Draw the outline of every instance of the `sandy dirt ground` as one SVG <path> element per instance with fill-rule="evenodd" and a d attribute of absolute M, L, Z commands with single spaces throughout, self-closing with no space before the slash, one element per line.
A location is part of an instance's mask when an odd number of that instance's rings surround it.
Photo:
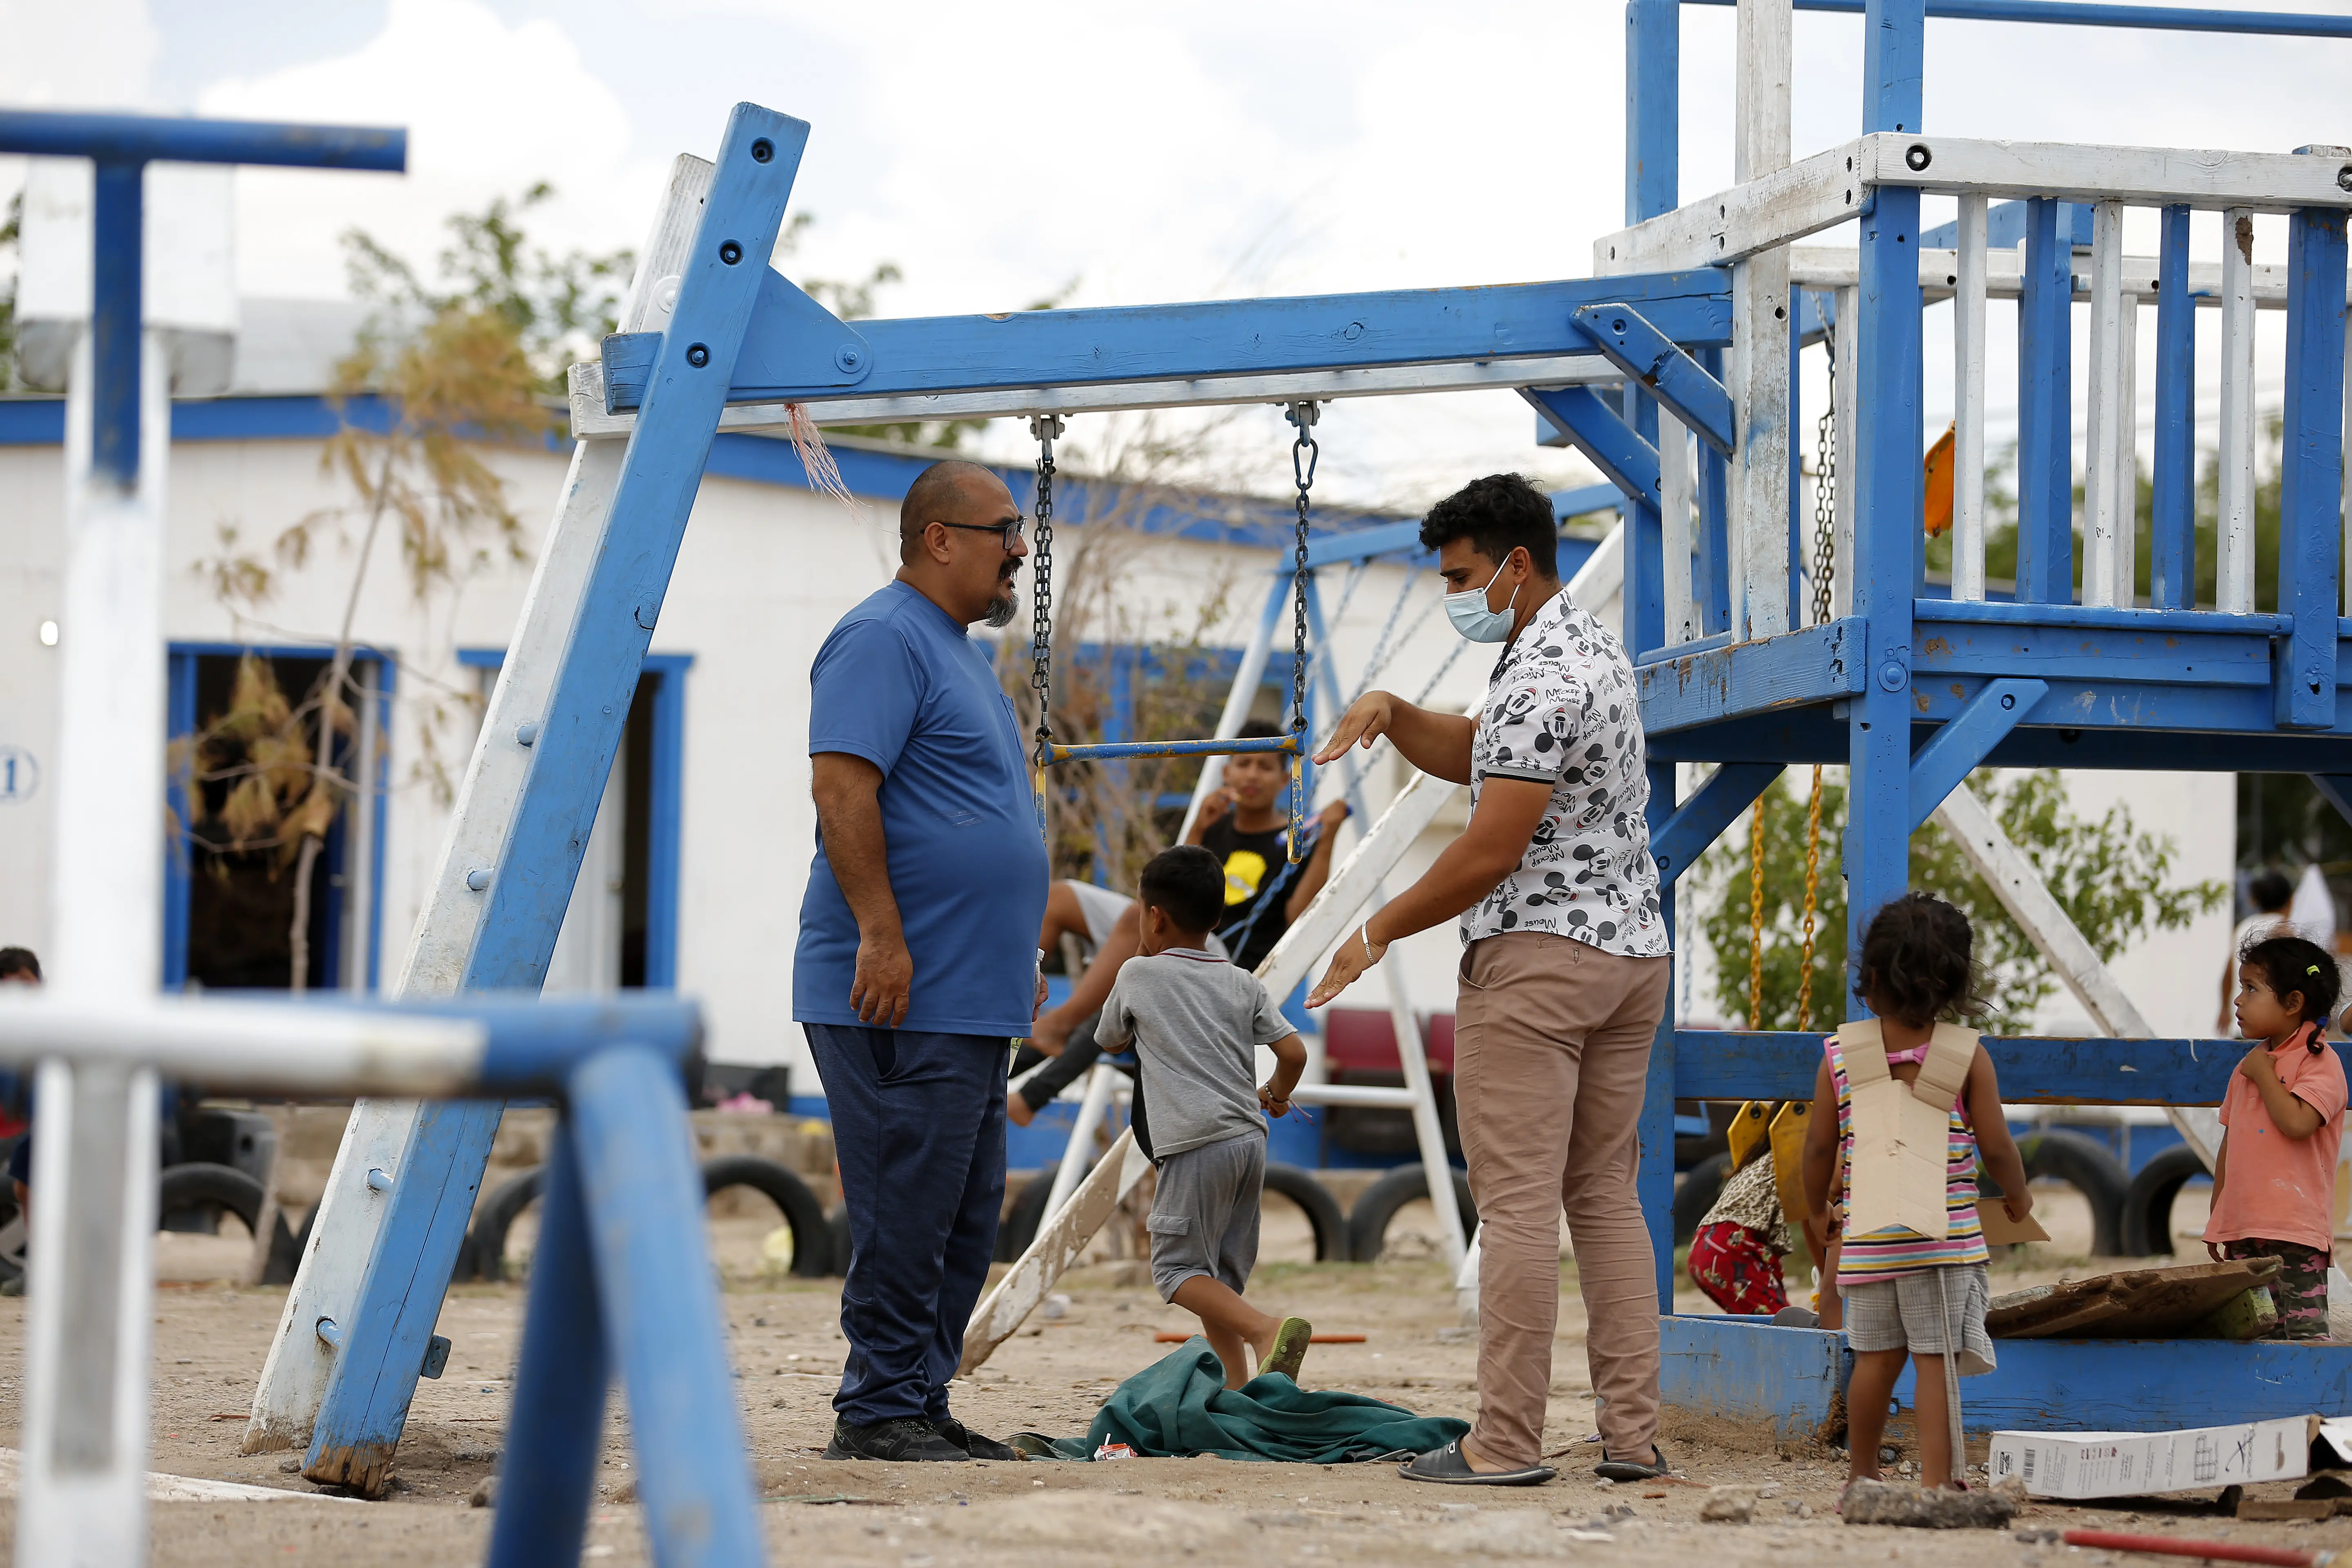
<path fill-rule="evenodd" d="M 1610 1487 L 1592 1479 L 1591 1406 L 1571 1264 L 1562 1262 L 1563 1305 L 1547 1437 L 1561 1479 L 1540 1489 L 1504 1491 L 1431 1488 L 1402 1480 L 1390 1464 L 1327 1467 L 1191 1460 L 895 1466 L 822 1461 L 841 1354 L 835 1283 L 775 1279 L 760 1262 L 769 1222 L 752 1217 L 713 1220 L 730 1342 L 772 1561 L 887 1564 L 891 1568 L 1039 1568 L 1120 1557 L 1270 1563 L 1579 1557 L 1600 1562 L 2044 1563 L 2108 1559 L 2001 1532 L 1940 1533 L 1842 1526 L 1831 1509 L 1844 1470 L 1842 1457 L 1719 1422 L 1677 1422 L 1665 1440 L 1685 1478 L 1675 1485 Z M 467 1286 L 452 1292 L 439 1325 L 456 1345 L 446 1377 L 420 1387 L 389 1499 L 373 1504 L 317 1495 L 281 1453 L 240 1458 L 235 1447 L 284 1295 L 189 1278 L 234 1269 L 243 1237 L 164 1237 L 154 1331 L 154 1470 L 285 1489 L 283 1500 L 152 1504 L 153 1561 L 160 1564 L 423 1564 L 479 1559 L 491 1516 L 467 1496 L 498 1465 L 523 1302 L 520 1286 Z M 1301 1223 L 1269 1207 L 1266 1255 L 1252 1296 L 1367 1342 L 1315 1348 L 1303 1381 L 1370 1394 L 1423 1413 L 1471 1416 L 1475 1347 L 1412 1214 L 1401 1216 L 1390 1258 L 1372 1266 L 1314 1265 Z M 1191 1327 L 1186 1315 L 1160 1302 L 1135 1263 L 1113 1258 L 1087 1265 L 1066 1280 L 1062 1316 L 1033 1322 L 955 1394 L 957 1413 L 980 1430 L 1079 1434 L 1117 1382 L 1169 1352 L 1152 1334 Z M 2211 1514 L 2194 1495 L 2110 1508 L 2035 1505 L 2018 1525 L 2031 1531 L 2088 1525 L 2317 1548 L 2352 1547 L 2352 1523 L 2243 1524 Z M 618 1565 L 650 1560 L 634 1493 L 625 1412 L 615 1399 L 587 1556 Z M 2087 1220 L 2053 1194 L 2053 1244 L 2003 1264 L 1997 1289 L 2086 1272 Z M 1714 1484 L 1753 1487 L 1760 1499 L 1750 1524 L 1700 1523 L 1699 1510 Z M 0 1300 L 0 1365 L 16 1367 L 23 1302 Z M 0 1444 L 15 1444 L 19 1379 L 0 1376 Z"/>

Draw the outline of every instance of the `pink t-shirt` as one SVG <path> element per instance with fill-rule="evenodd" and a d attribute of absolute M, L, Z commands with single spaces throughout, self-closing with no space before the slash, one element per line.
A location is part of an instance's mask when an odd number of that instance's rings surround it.
<path fill-rule="evenodd" d="M 2253 1083 L 2240 1070 L 2231 1074 L 2220 1116 L 2228 1131 L 2225 1183 L 2213 1205 L 2203 1239 L 2213 1243 L 2252 1238 L 2286 1241 L 2326 1251 L 2332 1247 L 2335 1183 L 2347 1098 L 2347 1076 L 2334 1049 L 2308 1050 L 2301 1029 L 2270 1055 L 2286 1090 L 2319 1113 L 2322 1125 L 2309 1139 L 2291 1140 L 2278 1130 Z"/>

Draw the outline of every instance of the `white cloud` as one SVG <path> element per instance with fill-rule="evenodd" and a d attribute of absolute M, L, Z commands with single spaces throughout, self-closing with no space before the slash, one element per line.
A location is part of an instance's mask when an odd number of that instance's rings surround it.
<path fill-rule="evenodd" d="M 543 19 L 509 26 L 478 0 L 392 0 L 383 32 L 352 53 L 207 88 L 199 98 L 200 113 L 227 117 L 405 125 L 409 131 L 409 173 L 404 176 L 248 170 L 239 173 L 240 287 L 251 295 L 333 296 L 345 291 L 340 234 L 360 226 L 422 262 L 438 254 L 444 217 L 547 178 L 560 196 L 532 216 L 531 237 L 551 248 L 635 243 L 649 219 L 664 160 L 634 156 L 627 114 L 614 91 L 588 70 L 560 26 Z"/>
<path fill-rule="evenodd" d="M 0 103 L 34 109 L 137 108 L 145 101 L 159 40 L 143 0 L 84 0 L 75 5 L 58 5 L 49 0 L 0 0 Z"/>

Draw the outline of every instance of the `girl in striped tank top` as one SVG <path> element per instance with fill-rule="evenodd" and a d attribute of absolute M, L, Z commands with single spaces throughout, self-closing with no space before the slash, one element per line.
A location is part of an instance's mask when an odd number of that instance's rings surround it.
<path fill-rule="evenodd" d="M 1876 1016 L 1849 1024 L 1825 1043 L 1804 1154 L 1808 1232 L 1824 1251 L 1830 1236 L 1843 1231 L 1835 1279 L 1854 1365 L 1846 1398 L 1852 1479 L 1874 1480 L 1891 1392 L 1907 1357 L 1915 1364 L 1921 1479 L 1929 1487 L 1953 1486 L 1958 1376 L 1993 1371 L 1994 1352 L 1984 1324 L 1989 1303 L 1988 1255 L 1976 1206 L 1979 1160 L 2001 1189 L 2009 1215 L 2021 1222 L 2032 1207 L 2025 1173 L 2003 1116 L 1992 1062 L 1971 1032 L 1939 1021 L 1979 1015 L 1970 926 L 1958 909 L 1916 891 L 1883 906 L 1864 933 L 1854 992 Z"/>

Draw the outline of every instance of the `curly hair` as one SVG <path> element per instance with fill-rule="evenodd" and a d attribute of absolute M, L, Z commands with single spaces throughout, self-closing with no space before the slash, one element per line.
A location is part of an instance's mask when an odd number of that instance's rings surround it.
<path fill-rule="evenodd" d="M 2299 1021 L 2326 1023 L 2335 1013 L 2342 995 L 2342 976 L 2336 960 L 2324 948 L 2304 938 L 2291 935 L 2275 935 L 2248 942 L 2239 954 L 2242 963 L 2258 971 L 2283 1006 L 2290 996 L 2300 995 Z M 2322 1047 L 2315 1034 L 2309 1045 L 2315 1052 Z"/>
<path fill-rule="evenodd" d="M 1912 890 L 1879 908 L 1865 931 L 1853 982 L 1853 994 L 1876 1012 L 1915 1028 L 1925 1028 L 1937 1020 L 1982 1016 L 1990 1005 L 1982 994 L 1981 973 L 1972 957 L 1973 931 L 1965 915 L 1953 905 L 1925 892 Z"/>
<path fill-rule="evenodd" d="M 1433 551 L 1456 539 L 1467 538 L 1480 554 L 1499 566 L 1515 549 L 1525 549 L 1538 575 L 1548 580 L 1557 576 L 1558 524 L 1549 497 L 1524 475 L 1503 472 L 1477 479 L 1431 508 L 1418 534 L 1423 549 Z"/>

